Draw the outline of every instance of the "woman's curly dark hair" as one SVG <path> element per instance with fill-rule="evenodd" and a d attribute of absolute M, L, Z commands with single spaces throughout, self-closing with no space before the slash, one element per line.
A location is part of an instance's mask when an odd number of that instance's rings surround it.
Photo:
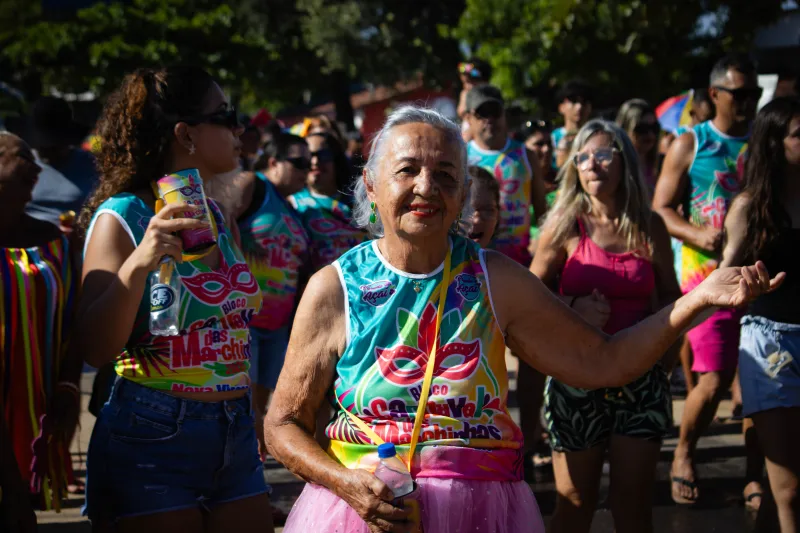
<path fill-rule="evenodd" d="M 800 115 L 800 99 L 793 97 L 775 99 L 764 107 L 758 114 L 755 120 L 748 148 L 748 158 L 746 162 L 743 191 L 749 195 L 749 202 L 746 211 L 747 226 L 745 243 L 747 247 L 746 254 L 748 260 L 752 261 L 763 258 L 770 250 L 781 230 L 791 226 L 791 219 L 781 203 L 785 188 L 786 161 L 784 143 L 791 120 Z"/>
<path fill-rule="evenodd" d="M 174 138 L 174 126 L 180 118 L 199 115 L 203 113 L 203 106 L 215 80 L 201 68 L 188 66 L 178 66 L 159 69 L 140 69 L 125 77 L 120 87 L 109 97 L 97 126 L 97 133 L 100 139 L 100 149 L 96 160 L 101 179 L 81 212 L 78 223 L 79 230 L 84 235 L 98 206 L 110 197 L 123 192 L 131 192 L 146 188 L 150 182 L 164 175 L 170 146 Z"/>

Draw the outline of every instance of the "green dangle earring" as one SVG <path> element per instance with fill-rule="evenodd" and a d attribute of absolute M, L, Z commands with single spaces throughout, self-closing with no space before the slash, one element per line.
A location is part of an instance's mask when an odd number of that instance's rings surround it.
<path fill-rule="evenodd" d="M 376 206 L 375 202 L 371 202 L 370 206 L 371 212 L 369 219 L 370 224 L 375 224 L 377 220 L 376 211 Z"/>

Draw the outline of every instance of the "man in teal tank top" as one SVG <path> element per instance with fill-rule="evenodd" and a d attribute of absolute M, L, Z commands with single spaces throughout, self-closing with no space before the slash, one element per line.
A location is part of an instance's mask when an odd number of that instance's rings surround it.
<path fill-rule="evenodd" d="M 468 144 L 468 164 L 484 168 L 498 180 L 500 188 L 500 218 L 491 246 L 528 268 L 532 259 L 528 251 L 532 221 L 530 211 L 531 204 L 537 219 L 541 219 L 547 209 L 543 176 L 535 174 L 533 170 L 540 168 L 536 161 L 536 155 L 527 149 L 524 144 L 509 137 L 505 116 L 504 101 L 498 88 L 490 85 L 482 85 L 472 89 L 466 96 L 467 113 L 466 117 L 473 138 Z M 521 425 L 525 437 L 526 449 L 530 452 L 539 440 L 540 434 L 539 413 L 543 398 L 544 376 L 520 361 L 518 376 L 518 395 L 521 413 Z"/>
<path fill-rule="evenodd" d="M 730 55 L 717 62 L 711 73 L 709 94 L 716 107 L 716 118 L 700 124 L 680 136 L 672 145 L 667 154 L 654 196 L 653 207 L 663 218 L 671 235 L 682 242 L 680 284 L 684 294 L 695 287 L 717 268 L 721 252 L 723 223 L 729 205 L 740 189 L 749 132 L 761 91 L 757 84 L 756 71 L 752 61 L 746 56 Z M 735 311 L 720 310 L 687 334 L 694 356 L 693 371 L 699 374 L 697 384 L 687 398 L 672 470 L 672 496 L 677 503 L 692 503 L 698 499 L 693 459 L 697 441 L 712 420 L 722 395 L 730 386 L 735 374 L 738 352 L 738 317 Z M 679 214 L 679 206 L 683 206 L 685 218 Z"/>
<path fill-rule="evenodd" d="M 535 176 L 532 169 L 539 167 L 531 163 L 537 157 L 526 148 L 524 144 L 509 137 L 505 116 L 504 101 L 498 88 L 490 85 L 484 85 L 473 88 L 466 96 L 467 117 L 473 137 L 468 146 L 469 164 L 479 166 L 490 172 L 499 181 L 501 206 L 500 220 L 491 247 L 503 253 L 526 267 L 530 265 L 531 258 L 528 252 L 530 220 L 529 208 L 532 204 L 537 218 L 541 217 L 547 209 L 542 176 Z"/>

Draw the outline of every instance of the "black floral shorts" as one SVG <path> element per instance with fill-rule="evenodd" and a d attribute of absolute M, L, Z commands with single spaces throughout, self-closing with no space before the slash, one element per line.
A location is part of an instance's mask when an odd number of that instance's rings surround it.
<path fill-rule="evenodd" d="M 607 444 L 612 434 L 660 442 L 672 424 L 672 407 L 667 376 L 659 364 L 643 375 L 624 387 L 592 390 L 575 388 L 564 384 L 552 378 L 548 378 L 545 387 L 545 417 L 552 447 L 557 451 L 580 451 Z"/>

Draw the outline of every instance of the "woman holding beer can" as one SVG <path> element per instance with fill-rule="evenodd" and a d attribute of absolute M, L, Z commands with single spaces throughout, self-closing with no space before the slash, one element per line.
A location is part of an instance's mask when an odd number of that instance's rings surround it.
<path fill-rule="evenodd" d="M 250 318 L 260 309 L 261 293 L 217 206 L 203 195 L 203 181 L 234 169 L 239 161 L 241 128 L 235 112 L 214 80 L 200 68 L 178 67 L 158 70 L 142 69 L 128 76 L 107 104 L 98 127 L 101 143 L 98 161 L 102 177 L 79 221 L 85 235 L 84 292 L 77 319 L 77 335 L 87 362 L 96 367 L 115 360 L 117 379 L 109 402 L 102 408 L 89 446 L 86 512 L 95 525 L 115 524 L 119 531 L 211 531 L 272 531 L 268 491 L 258 457 L 249 396 Z M 174 309 L 173 334 L 149 324 L 151 310 Z M 152 271 L 158 270 L 158 284 L 151 293 L 150 280 Z"/>

